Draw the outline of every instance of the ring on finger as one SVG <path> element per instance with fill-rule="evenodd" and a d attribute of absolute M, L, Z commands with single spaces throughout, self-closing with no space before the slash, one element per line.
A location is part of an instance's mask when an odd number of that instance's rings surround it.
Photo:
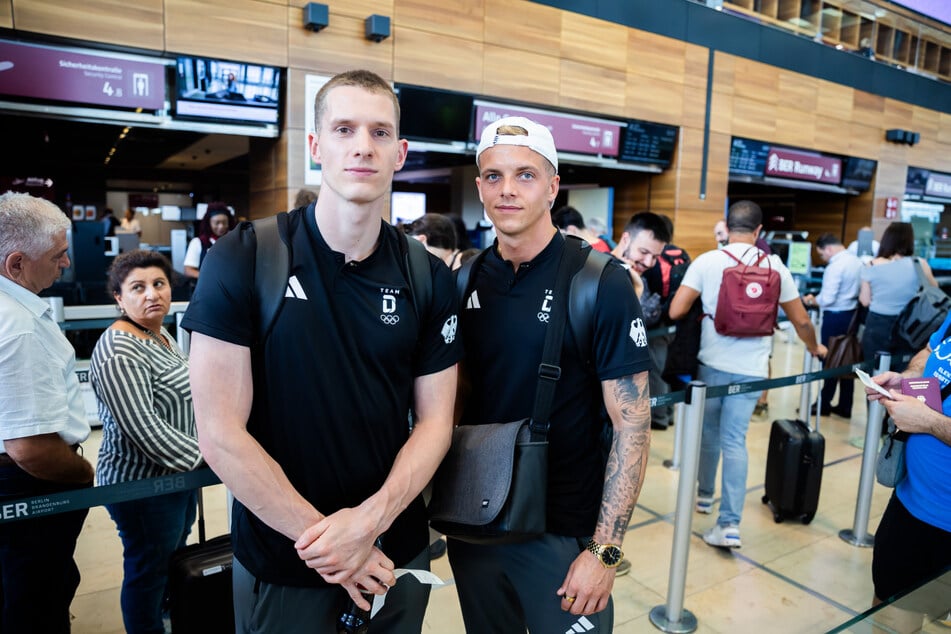
<path fill-rule="evenodd" d="M 564 597 L 567 602 L 572 603 L 576 600 L 576 597 L 567 595 Z"/>

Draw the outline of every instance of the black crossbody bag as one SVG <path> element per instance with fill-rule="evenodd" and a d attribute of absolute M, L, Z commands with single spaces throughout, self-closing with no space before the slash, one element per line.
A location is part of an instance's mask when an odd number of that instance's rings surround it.
<path fill-rule="evenodd" d="M 530 540 L 543 534 L 546 528 L 548 464 L 548 433 L 551 407 L 557 382 L 561 376 L 560 358 L 568 309 L 569 287 L 572 275 L 583 263 L 583 252 L 570 242 L 565 245 L 558 266 L 555 289 L 539 372 L 532 418 L 506 423 L 457 426 L 453 433 L 452 446 L 433 479 L 433 494 L 428 508 L 432 527 L 450 537 L 473 543 L 511 543 Z"/>

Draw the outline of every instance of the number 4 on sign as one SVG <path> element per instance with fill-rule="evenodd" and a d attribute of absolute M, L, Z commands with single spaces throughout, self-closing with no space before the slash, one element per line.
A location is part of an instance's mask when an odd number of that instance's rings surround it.
<path fill-rule="evenodd" d="M 112 96 L 114 91 L 113 87 L 111 86 L 110 82 L 106 81 L 103 86 L 102 91 L 105 94 Z"/>

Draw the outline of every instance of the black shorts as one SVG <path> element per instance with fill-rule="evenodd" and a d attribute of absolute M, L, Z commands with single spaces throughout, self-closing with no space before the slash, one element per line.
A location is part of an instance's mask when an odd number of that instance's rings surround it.
<path fill-rule="evenodd" d="M 906 509 L 897 496 L 893 494 L 884 513 L 875 536 L 872 569 L 875 596 L 884 601 L 899 593 L 913 588 L 951 566 L 951 533 L 926 523 L 916 518 Z M 930 610 L 922 609 L 917 611 L 930 613 Z"/>

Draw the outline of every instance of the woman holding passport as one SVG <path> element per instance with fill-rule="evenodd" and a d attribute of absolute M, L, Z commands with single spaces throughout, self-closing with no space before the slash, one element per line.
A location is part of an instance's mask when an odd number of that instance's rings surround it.
<path fill-rule="evenodd" d="M 912 589 L 951 566 L 951 416 L 951 329 L 951 314 L 931 337 L 926 348 L 916 354 L 903 373 L 887 372 L 873 378 L 874 382 L 888 390 L 893 398 L 887 398 L 871 388 L 866 388 L 869 400 L 880 400 L 900 431 L 909 433 L 905 451 L 906 475 L 898 484 L 881 520 L 875 536 L 872 570 L 876 605 L 898 593 Z M 936 610 L 948 610 L 946 591 L 938 602 L 944 607 L 930 605 L 927 598 L 910 607 L 916 611 L 892 609 L 880 616 L 889 618 L 897 631 L 917 631 L 921 626 L 923 612 L 937 618 Z M 904 378 L 906 393 L 901 392 Z"/>

